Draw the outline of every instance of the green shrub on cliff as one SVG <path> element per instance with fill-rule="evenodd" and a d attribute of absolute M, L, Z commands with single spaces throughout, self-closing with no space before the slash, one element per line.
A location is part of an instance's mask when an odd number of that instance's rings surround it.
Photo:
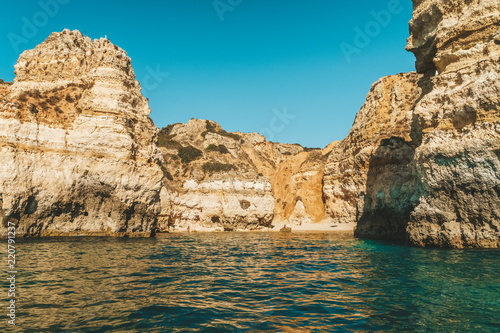
<path fill-rule="evenodd" d="M 315 151 L 319 151 L 317 150 L 321 151 L 322 150 L 321 148 L 317 148 L 303 147 L 304 151 L 306 152 Z"/>
<path fill-rule="evenodd" d="M 182 148 L 182 145 L 176 141 L 174 140 L 165 140 L 167 141 L 163 141 L 160 145 L 160 142 L 159 145 L 160 147 L 164 147 L 168 149 L 178 149 Z"/>
<path fill-rule="evenodd" d="M 226 137 L 236 140 L 240 140 L 240 136 L 234 133 L 229 133 L 222 129 L 218 130 L 216 128 L 209 120 L 206 120 L 206 131 L 205 131 L 201 134 L 204 138 L 205 137 L 207 133 L 213 133 Z"/>
<path fill-rule="evenodd" d="M 240 136 L 234 133 L 229 133 L 222 129 L 216 133 L 222 136 L 228 137 L 235 140 L 240 140 Z"/>
<path fill-rule="evenodd" d="M 229 152 L 229 151 L 226 146 L 222 145 L 220 145 L 210 144 L 206 149 L 205 147 L 205 151 L 210 152 L 210 151 L 214 151 L 219 152 L 223 154 L 228 154 Z"/>
<path fill-rule="evenodd" d="M 173 139 L 176 135 L 177 134 L 170 134 L 171 129 L 170 125 L 160 130 L 158 134 L 158 138 L 157 145 L 160 147 L 164 147 L 170 149 L 178 149 L 182 147 L 182 145 Z"/>
<path fill-rule="evenodd" d="M 200 157 L 203 155 L 202 151 L 192 146 L 188 145 L 189 146 L 179 148 L 178 151 L 178 155 L 181 159 L 182 163 L 187 164 Z"/>
<path fill-rule="evenodd" d="M 204 172 L 214 173 L 219 172 L 228 172 L 232 170 L 236 170 L 237 169 L 235 165 L 230 164 L 226 164 L 215 162 L 208 162 L 204 164 L 203 163 L 202 169 L 203 167 Z"/>

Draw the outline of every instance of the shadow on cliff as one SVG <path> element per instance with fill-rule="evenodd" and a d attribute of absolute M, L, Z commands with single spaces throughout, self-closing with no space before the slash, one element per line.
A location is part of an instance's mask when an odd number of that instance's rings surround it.
<path fill-rule="evenodd" d="M 415 102 L 415 105 L 419 103 L 426 95 L 433 91 L 434 87 L 434 83 L 432 79 L 436 74 L 436 69 L 425 72 L 423 75 L 418 81 L 417 86 L 421 89 L 421 93 L 419 97 Z"/>
<path fill-rule="evenodd" d="M 419 201 L 422 191 L 422 187 L 415 166 L 415 151 L 422 142 L 422 127 L 419 117 L 414 114 L 412 123 L 410 136 L 412 140 L 408 141 L 400 137 L 393 137 L 382 140 L 370 158 L 366 186 L 366 192 L 361 194 L 357 203 L 357 226 L 355 232 L 356 237 L 362 238 L 398 240 L 403 241 L 407 239 L 407 227 L 412 211 Z"/>
<path fill-rule="evenodd" d="M 422 184 L 417 174 L 415 151 L 422 144 L 423 128 L 422 120 L 413 112 L 411 124 L 409 129 L 411 141 L 407 141 L 403 138 L 394 136 L 381 141 L 370 158 L 365 192 L 361 194 L 357 201 L 357 212 L 356 217 L 357 225 L 354 236 L 361 238 L 386 239 L 407 241 L 407 227 L 413 210 L 418 203 L 423 192 Z M 414 107 L 427 95 L 434 89 L 433 78 L 435 74 L 435 68 L 426 72 L 418 82 L 421 93 L 414 103 Z"/>

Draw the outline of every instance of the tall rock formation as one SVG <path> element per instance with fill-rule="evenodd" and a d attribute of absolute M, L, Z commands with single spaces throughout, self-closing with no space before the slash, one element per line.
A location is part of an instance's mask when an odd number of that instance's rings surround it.
<path fill-rule="evenodd" d="M 431 72 L 433 74 L 436 70 L 440 73 L 456 71 L 461 68 L 473 65 L 482 61 L 488 61 L 499 57 L 498 44 L 500 36 L 499 29 L 500 5 L 497 0 L 413 0 L 413 17 L 410 23 L 410 36 L 408 40 L 407 49 L 416 55 L 416 68 L 419 73 Z"/>
<path fill-rule="evenodd" d="M 365 104 L 357 116 L 350 134 L 334 149 L 325 169 L 324 190 L 328 215 L 341 220 L 357 220 L 358 224 L 355 234 L 359 237 L 400 239 L 419 246 L 464 247 L 500 247 L 500 3 L 496 1 L 450 1 L 426 0 L 414 2 L 414 15 L 410 25 L 410 36 L 407 49 L 415 53 L 417 73 L 402 74 L 381 79 L 371 89 Z"/>
<path fill-rule="evenodd" d="M 16 222 L 19 236 L 87 235 L 148 236 L 157 231 L 175 227 L 181 230 L 190 226 L 192 230 L 254 230 L 270 227 L 273 221 L 287 221 L 291 223 L 316 222 L 324 217 L 321 184 L 328 151 L 306 149 L 298 145 L 268 142 L 260 134 L 228 133 L 212 121 L 193 119 L 186 124 L 173 124 L 162 130 L 157 141 L 157 129 L 149 117 L 150 109 L 132 70 L 130 57 L 107 39 L 93 40 L 76 31 L 65 31 L 53 34 L 34 49 L 23 53 L 15 67 L 15 83 L 0 83 L 0 230 L 0 237 L 6 235 L 6 221 Z"/>
<path fill-rule="evenodd" d="M 0 236 L 6 236 L 6 221 L 17 222 L 17 235 L 149 235 L 157 220 L 162 177 L 160 152 L 156 145 L 157 130 L 149 117 L 150 110 L 134 74 L 130 59 L 124 51 L 106 39 L 92 40 L 77 31 L 64 30 L 60 33 L 54 33 L 34 49 L 22 53 L 15 68 L 16 77 L 14 84 L 0 84 L 0 195 Z"/>
<path fill-rule="evenodd" d="M 395 136 L 411 142 L 412 109 L 421 92 L 418 83 L 421 76 L 415 73 L 410 73 L 385 77 L 373 84 L 368 95 L 365 103 L 358 113 L 348 136 L 334 147 L 325 168 L 324 184 L 323 189 L 326 206 L 326 214 L 341 223 L 354 222 L 359 218 L 358 202 L 364 198 L 368 174 L 373 167 L 371 157 L 380 145 Z M 393 164 L 398 165 L 399 161 L 395 160 Z"/>
<path fill-rule="evenodd" d="M 347 137 L 323 150 L 313 150 L 294 145 L 273 143 L 256 133 L 228 133 L 212 121 L 193 119 L 186 124 L 173 124 L 161 130 L 157 141 L 157 130 L 148 116 L 150 111 L 125 52 L 105 39 L 93 41 L 77 32 L 54 33 L 42 44 L 22 54 L 16 66 L 16 78 L 13 84 L 0 82 L 0 237 L 6 235 L 6 221 L 16 222 L 19 235 L 149 235 L 154 231 L 175 227 L 203 230 L 263 229 L 278 221 L 297 224 L 320 221 L 326 215 L 338 222 L 358 222 L 355 233 L 358 237 L 406 240 L 410 244 L 420 246 L 463 247 L 500 247 L 500 2 L 496 0 L 415 0 L 407 49 L 415 54 L 417 72 L 383 77 L 373 85 Z"/>

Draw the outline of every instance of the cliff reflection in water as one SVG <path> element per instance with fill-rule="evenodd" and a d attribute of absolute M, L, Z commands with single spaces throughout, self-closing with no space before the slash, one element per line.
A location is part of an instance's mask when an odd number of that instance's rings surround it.
<path fill-rule="evenodd" d="M 403 331 L 451 331 L 490 330 L 499 326 L 498 251 L 418 249 L 380 242 L 357 240 L 350 237 L 329 233 L 280 234 L 271 233 L 214 233 L 210 234 L 178 234 L 159 239 L 65 238 L 23 240 L 18 246 L 19 296 L 18 324 L 26 332 L 57 331 L 79 332 L 252 331 L 274 331 L 298 329 L 302 332 L 347 330 L 376 331 L 388 330 Z"/>

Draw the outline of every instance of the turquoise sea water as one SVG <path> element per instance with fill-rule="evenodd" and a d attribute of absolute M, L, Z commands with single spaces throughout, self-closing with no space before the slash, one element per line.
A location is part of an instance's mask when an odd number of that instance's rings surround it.
<path fill-rule="evenodd" d="M 465 250 L 412 248 L 390 243 L 362 240 L 331 233 L 222 233 L 173 234 L 161 239 L 63 238 L 22 240 L 17 246 L 17 288 L 18 296 L 17 331 L 28 332 L 324 332 L 491 332 L 500 331 L 500 252 L 496 250 Z M 16 331 L 7 326 L 7 316 L 0 325 L 2 331 Z M 6 266 L 6 244 L 2 249 L 2 265 Z"/>

